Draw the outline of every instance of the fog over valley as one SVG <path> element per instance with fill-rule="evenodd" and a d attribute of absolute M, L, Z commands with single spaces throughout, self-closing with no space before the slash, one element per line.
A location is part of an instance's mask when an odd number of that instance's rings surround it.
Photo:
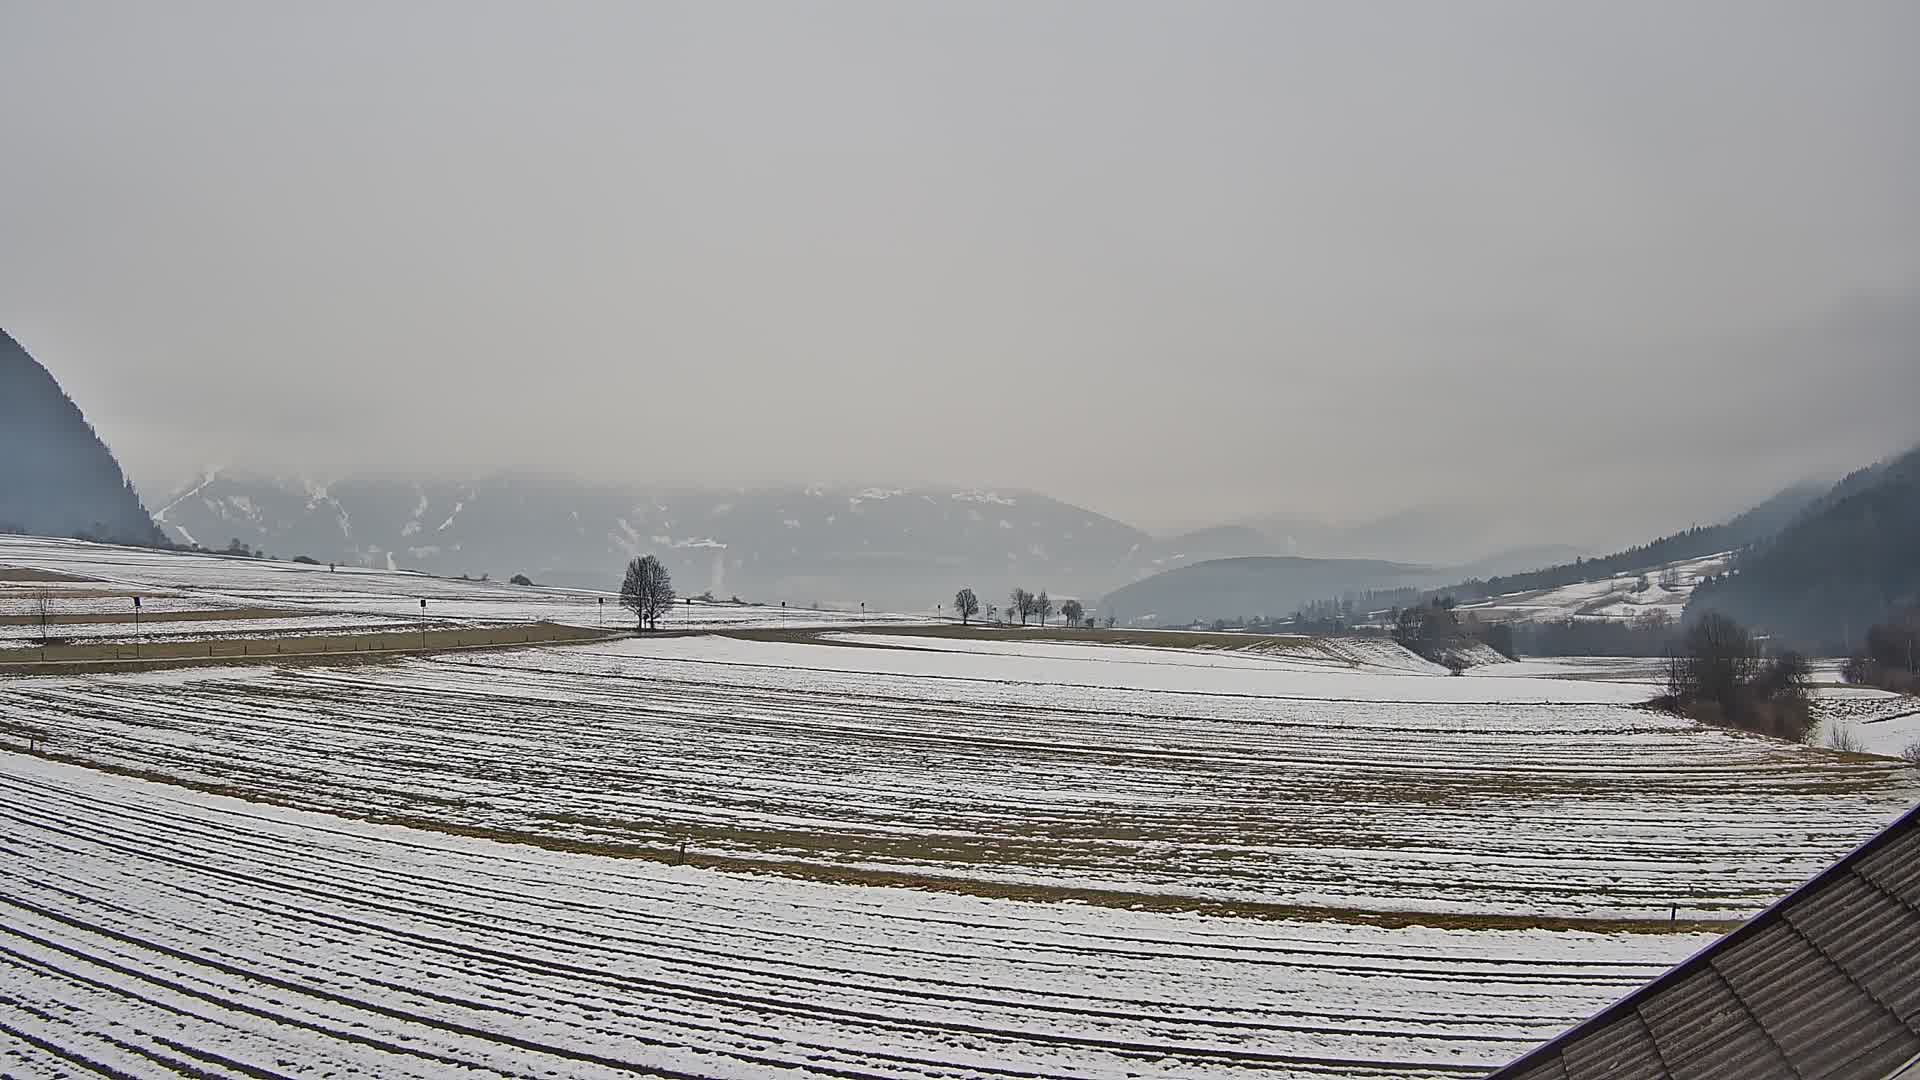
<path fill-rule="evenodd" d="M 362 8 L 198 4 L 101 12 L 87 5 L 13 4 L 0 42 L 0 134 L 19 167 L 0 177 L 0 319 L 87 408 L 151 503 L 164 502 L 208 466 L 319 476 L 537 468 L 653 490 L 829 485 L 1038 491 L 1158 534 L 1279 516 L 1351 527 L 1406 512 L 1436 517 L 1415 545 L 1307 552 L 1448 562 L 1542 543 L 1596 550 L 1732 514 L 1794 481 L 1837 474 L 1909 443 L 1920 337 L 1920 149 L 1910 111 L 1920 86 L 1901 44 L 1920 30 L 1912 4 L 1444 5 L 1153 4 L 916 6 L 853 2 L 821 6 L 415 4 Z M 1490 534 L 1454 543 L 1468 521 Z"/>
<path fill-rule="evenodd" d="M 0 1078 L 473 1080 L 1920 1080 L 1920 4 L 1914 0 L 496 0 L 0 0 Z"/>

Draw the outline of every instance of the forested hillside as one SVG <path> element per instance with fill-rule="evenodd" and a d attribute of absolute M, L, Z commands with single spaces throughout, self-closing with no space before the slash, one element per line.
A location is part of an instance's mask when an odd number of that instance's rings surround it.
<path fill-rule="evenodd" d="M 1558 588 L 1562 586 L 1648 570 L 1670 563 L 1736 549 L 1772 535 L 1821 497 L 1825 489 L 1816 485 L 1794 485 L 1722 524 L 1695 527 L 1602 557 L 1583 559 L 1531 571 L 1469 581 L 1443 591 L 1463 602 L 1516 592 Z"/>
<path fill-rule="evenodd" d="M 1757 543 L 1737 556 L 1732 574 L 1697 588 L 1688 607 L 1689 617 L 1712 609 L 1754 626 L 1781 643 L 1838 653 L 1852 647 L 1868 625 L 1883 620 L 1899 607 L 1920 600 L 1920 446 L 1900 456 L 1850 475 L 1772 538 Z"/>
<path fill-rule="evenodd" d="M 0 532 L 82 537 L 138 544 L 160 543 L 163 539 L 118 464 L 72 400 L 62 390 L 53 376 L 8 334 L 0 330 Z"/>

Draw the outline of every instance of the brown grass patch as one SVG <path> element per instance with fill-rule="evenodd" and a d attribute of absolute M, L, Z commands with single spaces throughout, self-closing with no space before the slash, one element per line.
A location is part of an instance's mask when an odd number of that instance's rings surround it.
<path fill-rule="evenodd" d="M 0 582 L 92 582 L 99 580 L 55 571 L 33 568 L 11 567 L 0 567 Z"/>
<path fill-rule="evenodd" d="M 618 635 L 551 623 L 535 623 L 521 626 L 401 630 L 339 635 L 293 635 L 248 639 L 217 638 L 199 641 L 161 641 L 139 644 L 76 644 L 16 649 L 20 659 L 0 662 L 0 674 L 69 674 L 145 670 L 213 664 L 311 662 L 352 662 L 454 650 L 594 642 Z"/>
<path fill-rule="evenodd" d="M 291 618 L 316 614 L 311 611 L 298 611 L 250 607 L 230 609 L 143 612 L 138 620 L 141 625 L 164 623 Z M 126 624 L 130 635 L 135 629 L 130 607 L 126 613 L 49 614 L 44 623 L 49 626 Z M 0 614 L 0 626 L 34 626 L 42 623 L 36 614 Z"/>

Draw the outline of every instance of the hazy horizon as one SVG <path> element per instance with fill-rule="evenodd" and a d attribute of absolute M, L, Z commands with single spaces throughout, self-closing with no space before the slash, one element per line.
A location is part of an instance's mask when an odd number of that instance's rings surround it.
<path fill-rule="evenodd" d="M 1604 547 L 1723 517 L 1800 479 L 1834 476 L 1920 441 L 1920 146 L 1917 6 L 1866 1 L 1825 5 L 1243 4 L 411 4 L 399 7 L 10 3 L 0 15 L 0 322 L 61 380 L 155 505 L 202 463 L 267 472 L 545 468 L 641 485 L 938 484 L 1036 490 L 1160 533 L 1279 514 L 1350 523 L 1429 506 L 1479 514 L 1513 543 Z"/>

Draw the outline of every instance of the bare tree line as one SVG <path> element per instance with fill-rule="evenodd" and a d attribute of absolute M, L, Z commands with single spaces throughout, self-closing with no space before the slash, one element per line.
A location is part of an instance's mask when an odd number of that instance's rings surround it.
<path fill-rule="evenodd" d="M 1084 606 L 1078 599 L 1067 599 L 1056 607 L 1054 601 L 1044 589 L 1036 595 L 1023 587 L 1015 587 L 1010 591 L 1004 618 L 1010 623 L 1016 618 L 1023 627 L 1031 619 L 1038 619 L 1043 627 L 1057 610 L 1069 626 L 1093 626 L 1094 622 L 1086 613 Z M 967 587 L 959 590 L 954 596 L 954 609 L 965 626 L 974 616 L 983 614 L 990 621 L 1000 614 L 1000 609 L 990 604 L 983 608 L 974 589 Z M 1113 625 L 1109 616 L 1108 625 Z"/>

